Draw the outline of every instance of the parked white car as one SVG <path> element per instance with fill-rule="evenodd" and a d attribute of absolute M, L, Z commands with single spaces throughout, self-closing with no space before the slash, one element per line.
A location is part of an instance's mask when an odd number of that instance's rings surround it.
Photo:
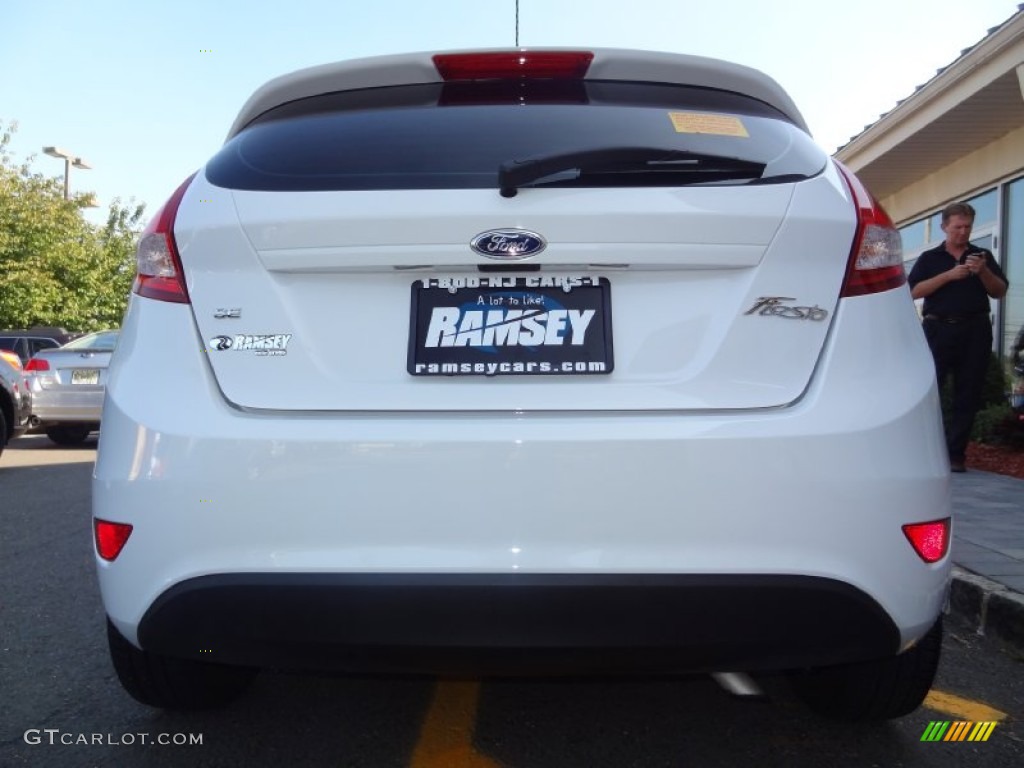
<path fill-rule="evenodd" d="M 769 76 L 731 63 L 675 54 L 595 49 L 416 54 L 343 62 L 286 75 L 260 88 L 242 109 L 222 149 L 176 191 L 143 233 L 134 294 L 110 368 L 93 492 L 98 568 L 114 665 L 127 692 L 154 707 L 189 708 L 221 704 L 241 692 L 259 667 L 583 673 L 788 670 L 812 708 L 846 718 L 885 719 L 918 707 L 936 671 L 950 570 L 949 476 L 931 359 L 905 282 L 898 232 L 861 183 L 813 142 L 795 104 Z"/>

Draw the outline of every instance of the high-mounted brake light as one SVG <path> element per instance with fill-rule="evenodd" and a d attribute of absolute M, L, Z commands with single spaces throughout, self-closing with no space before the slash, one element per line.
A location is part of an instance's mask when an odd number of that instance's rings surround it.
<path fill-rule="evenodd" d="M 132 532 L 133 526 L 129 524 L 111 522 L 95 518 L 94 522 L 95 542 L 97 552 L 102 559 L 112 561 L 118 557 Z"/>
<path fill-rule="evenodd" d="M 948 552 L 950 537 L 951 518 L 946 518 L 941 520 L 922 523 L 904 525 L 902 529 L 917 554 L 927 563 L 933 563 L 942 559 Z"/>
<path fill-rule="evenodd" d="M 173 228 L 178 208 L 188 186 L 194 177 L 194 174 L 184 181 L 150 221 L 142 233 L 137 251 L 137 273 L 133 291 L 140 296 L 168 302 L 189 303 L 182 267 L 173 234 Z"/>
<path fill-rule="evenodd" d="M 47 360 L 38 358 L 31 358 L 23 369 L 27 372 L 37 372 L 50 370 L 50 366 Z"/>
<path fill-rule="evenodd" d="M 433 57 L 434 64 L 444 81 L 532 78 L 541 79 L 583 79 L 593 59 L 593 53 L 581 51 L 515 51 L 511 52 L 489 52 L 454 54 L 438 54 Z"/>
<path fill-rule="evenodd" d="M 876 293 L 896 288 L 906 283 L 906 274 L 903 266 L 901 238 L 887 213 L 853 173 L 840 162 L 835 161 L 850 189 L 857 209 L 857 226 L 846 274 L 840 296 L 845 297 Z"/>

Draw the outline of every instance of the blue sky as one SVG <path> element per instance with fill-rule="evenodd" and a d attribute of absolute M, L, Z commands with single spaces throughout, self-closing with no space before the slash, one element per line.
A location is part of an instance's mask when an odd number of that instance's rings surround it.
<path fill-rule="evenodd" d="M 151 215 L 177 185 L 215 152 L 242 103 L 262 82 L 295 69 L 360 56 L 413 51 L 512 46 L 515 41 L 515 0 L 293 0 L 263 4 L 257 0 L 46 0 L 0 0 L 0 121 L 20 124 L 11 149 L 19 160 L 35 153 L 32 169 L 55 177 L 63 174 L 63 162 L 41 154 L 43 145 L 56 145 L 82 156 L 94 169 L 71 171 L 72 191 L 94 191 L 102 208 L 88 214 L 97 223 L 113 198 L 145 202 Z M 630 47 L 719 57 L 759 68 L 778 80 L 793 96 L 820 145 L 831 152 L 872 122 L 1017 10 L 1012 0 L 859 0 L 721 0 L 697 3 L 677 0 L 520 0 L 519 45 Z"/>

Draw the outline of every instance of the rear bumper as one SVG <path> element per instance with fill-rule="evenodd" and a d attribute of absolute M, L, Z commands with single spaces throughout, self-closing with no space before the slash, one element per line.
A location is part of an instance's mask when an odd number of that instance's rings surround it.
<path fill-rule="evenodd" d="M 100 423 L 104 394 L 103 390 L 82 392 L 69 391 L 65 388 L 57 389 L 45 389 L 35 385 L 33 389 L 32 415 L 45 425 L 55 423 L 75 422 Z"/>
<path fill-rule="evenodd" d="M 148 302 L 129 311 L 111 367 L 93 487 L 94 516 L 135 526 L 116 561 L 97 561 L 105 610 L 122 635 L 141 646 L 187 655 L 207 650 L 235 662 L 345 666 L 368 649 L 410 651 L 418 644 L 452 661 L 471 647 L 491 655 L 531 639 L 531 628 L 543 628 L 536 652 L 555 655 L 604 647 L 649 652 L 652 667 L 775 668 L 892 653 L 916 641 L 931 628 L 947 596 L 951 560 L 927 565 L 914 554 L 900 526 L 951 516 L 949 475 L 931 359 L 909 297 L 891 292 L 841 303 L 830 342 L 809 391 L 788 408 L 741 412 L 524 412 L 246 413 L 227 405 L 210 373 L 187 306 Z"/>
<path fill-rule="evenodd" d="M 173 656 L 263 667 L 496 674 L 539 673 L 681 672 L 723 669 L 782 669 L 849 662 L 894 655 L 899 649 L 900 632 L 876 601 L 845 583 L 823 578 L 765 575 L 713 575 L 393 574 L 389 575 L 252 573 L 199 577 L 175 585 L 159 597 L 140 622 L 139 639 L 144 648 Z"/>

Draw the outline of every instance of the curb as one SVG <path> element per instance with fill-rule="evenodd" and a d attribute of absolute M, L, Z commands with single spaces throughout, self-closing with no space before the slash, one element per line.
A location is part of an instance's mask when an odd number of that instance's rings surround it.
<path fill-rule="evenodd" d="M 967 622 L 978 634 L 995 637 L 1024 657 L 1024 596 L 1004 585 L 973 573 L 958 566 L 954 566 L 949 601 L 949 612 Z"/>

